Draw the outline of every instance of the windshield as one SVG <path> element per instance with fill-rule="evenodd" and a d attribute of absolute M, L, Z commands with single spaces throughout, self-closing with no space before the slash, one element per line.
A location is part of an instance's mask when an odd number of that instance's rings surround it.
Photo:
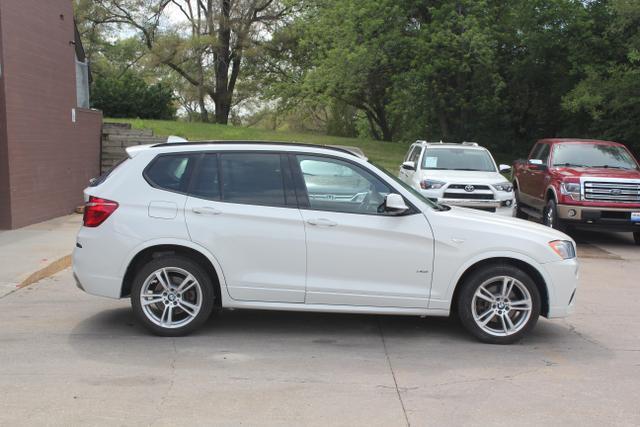
<path fill-rule="evenodd" d="M 428 148 L 424 154 L 421 168 L 429 170 L 452 170 L 473 171 L 496 172 L 496 167 L 488 151 L 481 149 L 443 148 Z"/>
<path fill-rule="evenodd" d="M 383 167 L 373 162 L 368 162 L 375 166 L 381 171 L 395 182 L 401 185 L 405 189 L 410 192 L 416 197 L 425 203 L 429 206 L 439 210 L 447 209 L 441 205 L 427 198 L 415 189 L 410 186 L 395 176 L 395 175 L 388 171 Z"/>
<path fill-rule="evenodd" d="M 582 167 L 626 169 L 637 169 L 638 167 L 631 155 L 621 146 L 598 144 L 555 144 L 553 154 L 553 166 L 565 166 Z"/>

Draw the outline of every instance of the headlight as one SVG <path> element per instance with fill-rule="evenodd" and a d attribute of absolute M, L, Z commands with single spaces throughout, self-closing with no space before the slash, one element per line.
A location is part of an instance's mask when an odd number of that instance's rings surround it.
<path fill-rule="evenodd" d="M 549 241 L 549 245 L 553 251 L 557 254 L 563 259 L 568 259 L 575 258 L 576 254 L 575 249 L 572 242 L 564 240 Z"/>
<path fill-rule="evenodd" d="M 580 184 L 578 183 L 562 182 L 560 188 L 562 194 L 570 197 L 576 201 L 580 201 L 581 191 Z"/>
<path fill-rule="evenodd" d="M 510 192 L 513 190 L 513 187 L 511 183 L 507 182 L 501 182 L 503 183 L 493 184 L 493 186 L 494 188 L 499 191 Z"/>
<path fill-rule="evenodd" d="M 440 181 L 432 180 L 424 180 L 420 182 L 420 187 L 425 190 L 430 189 L 438 189 L 442 187 L 445 183 Z"/>

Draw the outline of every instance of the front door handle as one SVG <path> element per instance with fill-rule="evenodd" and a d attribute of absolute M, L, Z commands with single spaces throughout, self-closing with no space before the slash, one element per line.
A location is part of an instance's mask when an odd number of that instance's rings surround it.
<path fill-rule="evenodd" d="M 309 224 L 315 226 L 330 227 L 334 227 L 338 225 L 337 222 L 335 222 L 325 218 L 320 218 L 318 219 L 310 219 L 306 221 Z"/>
<path fill-rule="evenodd" d="M 223 212 L 215 208 L 211 207 L 194 207 L 193 209 L 192 207 L 192 212 L 199 215 L 219 215 Z"/>

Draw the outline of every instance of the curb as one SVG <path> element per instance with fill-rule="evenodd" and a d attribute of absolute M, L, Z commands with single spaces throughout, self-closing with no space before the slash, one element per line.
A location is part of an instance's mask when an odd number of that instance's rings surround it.
<path fill-rule="evenodd" d="M 22 280 L 16 287 L 18 289 L 24 288 L 41 280 L 57 273 L 71 266 L 71 255 L 69 254 L 51 263 L 29 275 L 26 279 Z"/>

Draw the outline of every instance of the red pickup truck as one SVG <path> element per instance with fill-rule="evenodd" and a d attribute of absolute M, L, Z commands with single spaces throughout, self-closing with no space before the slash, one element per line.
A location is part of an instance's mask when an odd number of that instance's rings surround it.
<path fill-rule="evenodd" d="M 514 191 L 516 196 L 516 215 L 521 218 L 534 217 L 542 220 L 544 224 L 557 229 L 564 230 L 573 225 L 598 227 L 612 230 L 633 232 L 636 244 L 640 245 L 640 165 L 624 145 L 615 142 L 594 140 L 572 139 L 544 139 L 538 141 L 532 149 L 528 159 L 516 161 L 512 170 Z"/>

